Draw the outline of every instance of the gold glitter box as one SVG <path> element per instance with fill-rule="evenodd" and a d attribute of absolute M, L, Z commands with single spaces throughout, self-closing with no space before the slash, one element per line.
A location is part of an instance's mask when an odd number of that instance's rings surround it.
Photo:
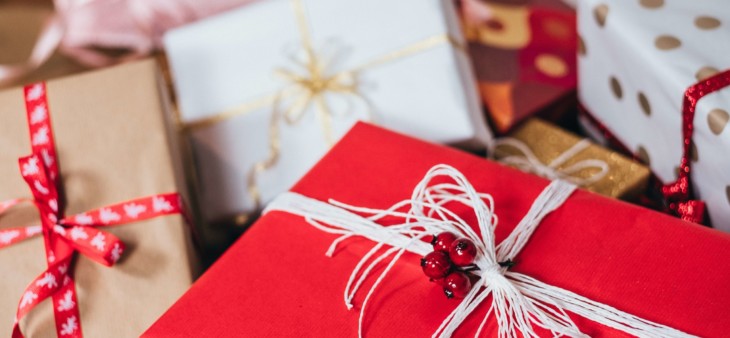
<path fill-rule="evenodd" d="M 555 167 L 556 171 L 560 171 L 586 160 L 597 160 L 605 162 L 608 167 L 608 172 L 604 177 L 594 182 L 582 186 L 584 189 L 607 196 L 627 200 L 632 200 L 645 192 L 650 174 L 649 168 L 629 158 L 593 143 L 590 143 L 587 147 L 572 156 L 559 165 Z M 508 136 L 524 143 L 534 155 L 543 165 L 547 165 L 584 139 L 554 125 L 536 118 L 530 118 Z M 512 146 L 501 144 L 496 149 L 495 154 L 496 160 L 502 160 L 510 156 L 526 156 L 522 151 Z M 587 179 L 599 173 L 602 169 L 593 167 L 580 170 L 569 175 L 578 179 Z"/>

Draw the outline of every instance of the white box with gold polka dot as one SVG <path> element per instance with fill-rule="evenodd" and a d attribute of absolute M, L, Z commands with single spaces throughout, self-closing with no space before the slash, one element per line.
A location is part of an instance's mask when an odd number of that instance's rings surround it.
<path fill-rule="evenodd" d="M 578 6 L 578 28 L 581 38 L 579 52 L 579 97 L 588 113 L 601 123 L 624 145 L 650 166 L 652 170 L 663 183 L 670 183 L 677 179 L 683 147 L 682 107 L 686 90 L 697 83 L 730 68 L 730 4 L 725 0 L 692 1 L 680 0 L 582 0 Z M 700 98 L 693 121 L 695 127 L 691 151 L 691 179 L 696 197 L 706 202 L 710 219 L 714 227 L 730 232 L 730 129 L 727 125 L 730 119 L 730 86 Z"/>

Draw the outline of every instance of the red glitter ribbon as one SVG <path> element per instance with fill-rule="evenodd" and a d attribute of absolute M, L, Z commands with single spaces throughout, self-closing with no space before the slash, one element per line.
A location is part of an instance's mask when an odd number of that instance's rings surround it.
<path fill-rule="evenodd" d="M 663 186 L 661 190 L 669 210 L 684 220 L 697 223 L 704 223 L 705 219 L 706 206 L 704 202 L 692 198 L 692 185 L 689 177 L 691 172 L 691 153 L 692 140 L 694 129 L 694 119 L 698 101 L 707 95 L 730 85 L 730 70 L 728 70 L 701 81 L 689 87 L 685 92 L 682 108 L 682 123 L 683 147 L 678 178 L 675 182 Z"/>
<path fill-rule="evenodd" d="M 78 252 L 99 263 L 110 266 L 118 261 L 124 250 L 124 244 L 115 236 L 98 228 L 124 224 L 166 215 L 184 214 L 182 201 L 177 193 L 163 194 L 141 198 L 72 216 L 64 217 L 63 199 L 59 193 L 59 168 L 51 126 L 45 84 L 39 83 L 24 87 L 25 99 L 29 127 L 31 136 L 32 154 L 19 159 L 21 173 L 31 190 L 34 199 L 16 199 L 0 203 L 0 214 L 23 202 L 32 202 L 39 211 L 41 224 L 22 228 L 13 228 L 0 231 L 0 249 L 40 234 L 44 237 L 48 268 L 31 282 L 24 292 L 17 311 L 12 334 L 12 338 L 24 338 L 18 322 L 46 298 L 52 297 L 57 337 L 82 338 L 78 303 L 73 275 L 73 257 Z"/>
<path fill-rule="evenodd" d="M 730 85 L 730 69 L 712 76 L 689 87 L 685 92 L 682 107 L 682 125 L 683 147 L 679 170 L 678 179 L 670 184 L 662 185 L 660 188 L 666 212 L 673 214 L 686 221 L 702 224 L 706 224 L 706 204 L 700 200 L 693 199 L 692 184 L 690 179 L 691 165 L 691 148 L 694 129 L 694 120 L 697 104 L 700 99 L 709 94 L 722 89 Z M 620 149 L 627 153 L 632 153 L 613 134 L 584 107 L 580 107 L 583 114 L 601 133 L 611 145 Z"/>

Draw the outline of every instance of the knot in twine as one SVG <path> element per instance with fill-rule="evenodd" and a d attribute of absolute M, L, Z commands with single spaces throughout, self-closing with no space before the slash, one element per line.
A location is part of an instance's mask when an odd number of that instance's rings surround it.
<path fill-rule="evenodd" d="M 314 104 L 326 138 L 329 144 L 334 143 L 334 137 L 331 128 L 331 117 L 341 111 L 331 109 L 326 98 L 327 94 L 339 94 L 340 98 L 347 100 L 349 106 L 353 106 L 349 99 L 354 98 L 365 103 L 368 119 L 373 118 L 369 103 L 360 91 L 358 83 L 358 70 L 335 71 L 333 65 L 337 58 L 324 52 L 316 52 L 306 37 L 301 48 L 305 55 L 305 59 L 301 60 L 294 55 L 287 55 L 290 64 L 294 68 L 278 68 L 273 71 L 275 75 L 283 80 L 285 84 L 278 94 L 277 103 L 286 99 L 289 104 L 283 109 L 282 113 L 286 121 L 290 124 L 296 124 Z M 332 49 L 338 46 L 330 42 L 325 49 Z M 333 49 L 341 55 L 342 48 Z"/>
<path fill-rule="evenodd" d="M 601 180 L 609 173 L 609 167 L 608 163 L 602 160 L 594 159 L 587 159 L 579 161 L 569 166 L 561 168 L 568 161 L 579 153 L 588 148 L 591 144 L 589 140 L 583 139 L 561 154 L 550 162 L 546 164 L 540 161 L 531 149 L 523 142 L 514 138 L 507 137 L 496 140 L 496 147 L 511 147 L 519 151 L 521 155 L 511 155 L 502 158 L 498 161 L 513 166 L 523 171 L 530 172 L 542 177 L 552 180 L 561 179 L 582 187 L 592 184 Z M 575 175 L 587 169 L 598 169 L 598 171 L 585 178 Z"/>
<path fill-rule="evenodd" d="M 586 337 L 569 316 L 569 312 L 632 335 L 652 338 L 695 337 L 675 329 L 640 318 L 566 290 L 543 283 L 531 277 L 500 266 L 500 262 L 512 262 L 527 243 L 531 235 L 545 216 L 562 205 L 577 187 L 565 181 L 557 180 L 548 185 L 537 198 L 525 216 L 506 239 L 499 244 L 495 244 L 495 230 L 499 219 L 494 211 L 495 201 L 490 194 L 478 193 L 468 180 L 455 168 L 442 164 L 433 167 L 416 186 L 410 199 L 403 200 L 384 210 L 354 206 L 332 200 L 326 203 L 292 192 L 282 194 L 270 204 L 264 212 L 281 211 L 302 216 L 308 224 L 324 232 L 339 235 L 325 254 L 332 257 L 337 246 L 352 236 L 364 237 L 376 243 L 356 265 L 345 287 L 344 300 L 347 308 L 352 309 L 355 294 L 377 265 L 391 258 L 368 292 L 360 309 L 358 336 L 363 337 L 363 320 L 367 304 L 376 289 L 406 251 L 423 257 L 434 249 L 424 238 L 446 230 L 471 240 L 477 249 L 476 265 L 481 269 L 470 271 L 481 278 L 435 331 L 432 337 L 450 337 L 469 315 L 491 296 L 491 303 L 475 335 L 479 336 L 488 319 L 494 315 L 498 326 L 498 337 L 539 337 L 535 331 L 538 327 L 549 331 L 555 336 Z M 447 206 L 456 203 L 467 207 L 476 215 L 478 232 Z M 385 218 L 402 221 L 389 226 L 381 226 L 377 221 Z"/>

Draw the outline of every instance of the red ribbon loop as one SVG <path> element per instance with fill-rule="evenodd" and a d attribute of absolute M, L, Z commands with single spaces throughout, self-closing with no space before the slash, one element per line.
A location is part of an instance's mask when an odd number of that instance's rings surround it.
<path fill-rule="evenodd" d="M 689 87 L 685 92 L 682 108 L 682 125 L 683 147 L 678 178 L 675 182 L 664 185 L 661 190 L 665 200 L 668 211 L 687 221 L 701 224 L 705 222 L 706 207 L 703 201 L 693 199 L 692 184 L 690 179 L 691 167 L 691 148 L 694 129 L 694 120 L 697 104 L 700 99 L 709 94 L 722 89 L 730 85 L 730 69 L 699 82 Z"/>

